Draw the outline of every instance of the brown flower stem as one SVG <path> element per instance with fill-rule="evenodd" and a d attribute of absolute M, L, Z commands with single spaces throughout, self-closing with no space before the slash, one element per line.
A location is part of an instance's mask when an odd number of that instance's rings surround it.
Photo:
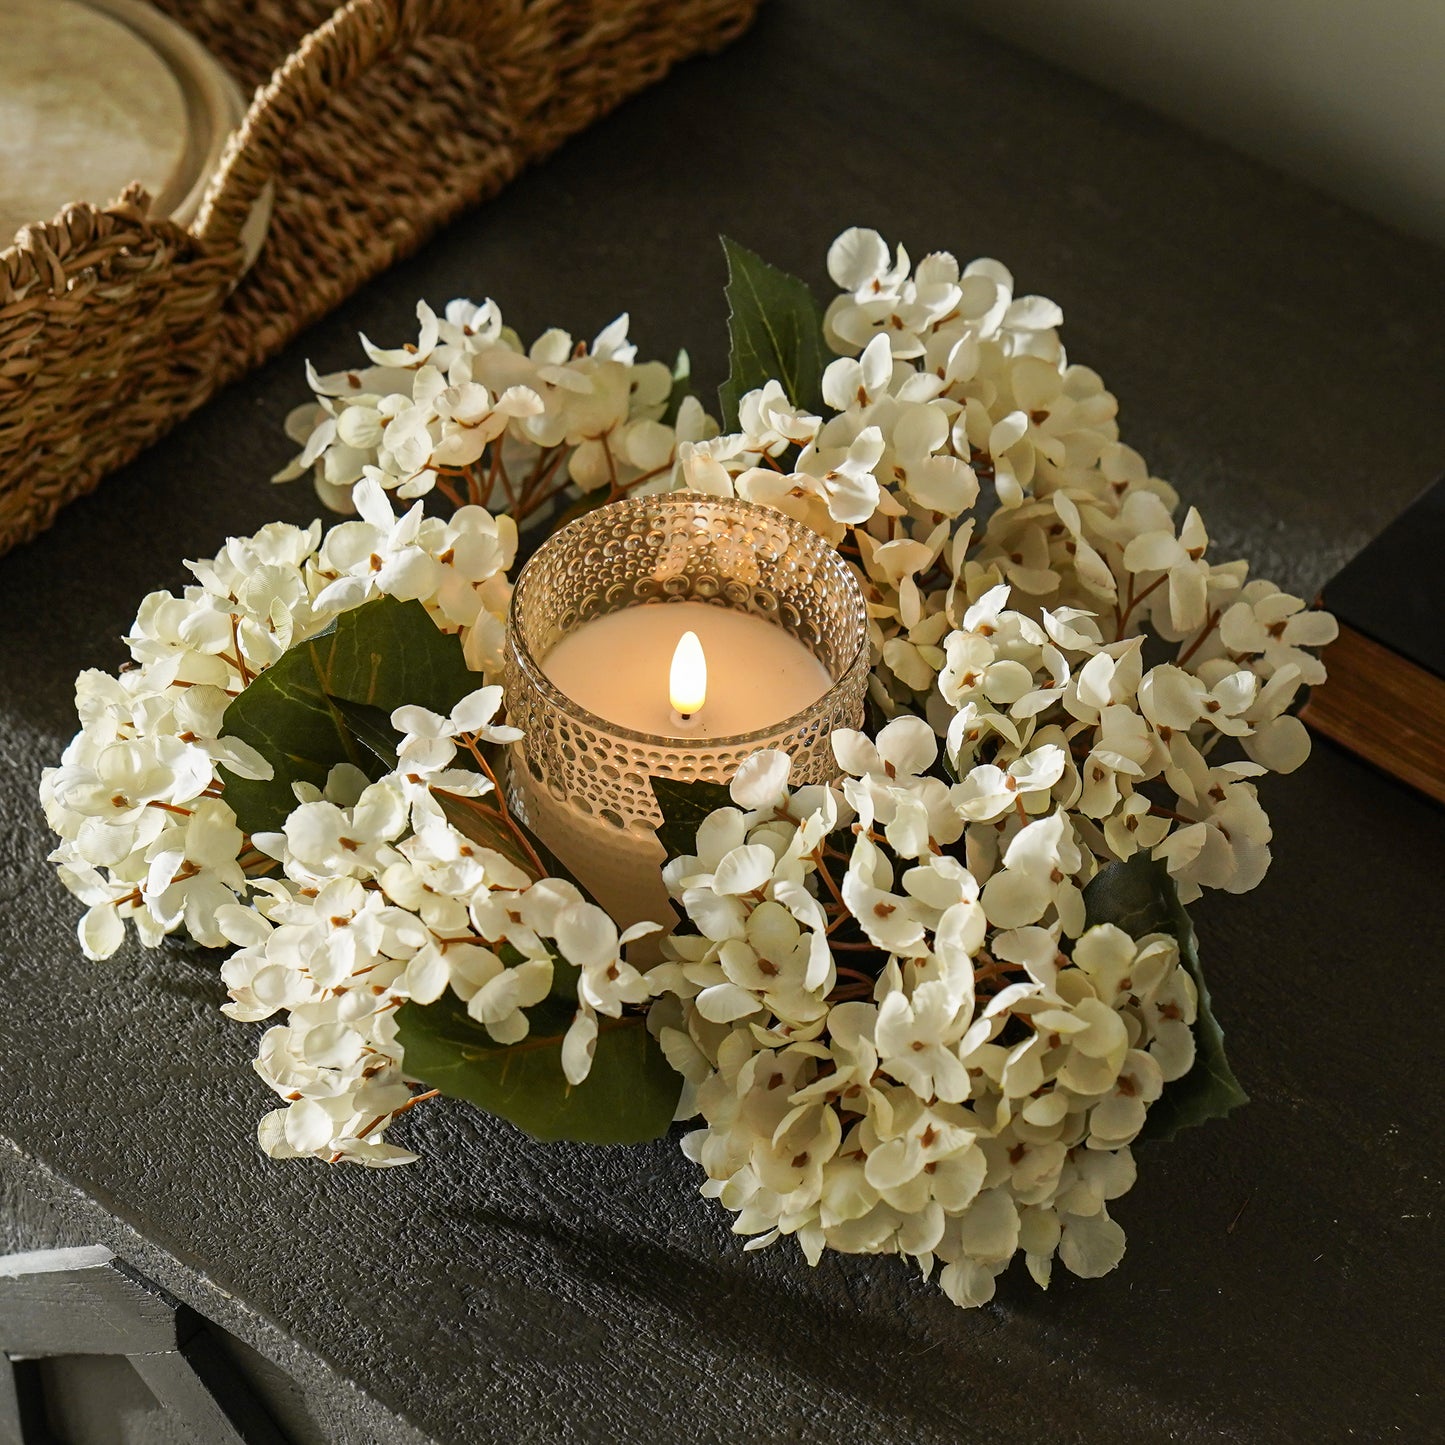
<path fill-rule="evenodd" d="M 608 437 L 604 435 L 596 439 L 601 442 L 607 463 L 611 488 L 613 495 L 617 495 L 621 490 L 615 461 Z"/>
<path fill-rule="evenodd" d="M 497 476 L 500 481 L 511 506 L 517 507 L 520 501 L 522 489 L 516 485 L 510 475 L 505 459 L 502 448 L 498 447 L 496 453 L 496 466 Z"/>
<path fill-rule="evenodd" d="M 975 971 L 975 984 L 1000 979 L 1011 973 L 1024 972 L 1021 968 L 1013 965 L 994 963 L 987 967 Z"/>
<path fill-rule="evenodd" d="M 511 478 L 506 472 L 502 456 L 502 437 L 493 439 L 490 448 L 486 488 L 486 501 L 490 504 L 499 481 L 510 508 L 518 510 L 518 499 Z"/>
<path fill-rule="evenodd" d="M 567 456 L 565 447 L 559 446 L 541 454 L 531 476 L 523 487 L 519 511 L 524 516 L 555 494 L 558 488 L 547 489 Z"/>
<path fill-rule="evenodd" d="M 1116 641 L 1122 634 L 1124 611 L 1120 606 L 1116 592 L 1116 600 L 1114 605 Z M 1128 596 L 1125 603 L 1126 608 L 1132 609 L 1133 603 L 1134 579 L 1133 574 L 1129 574 L 1128 583 Z"/>
<path fill-rule="evenodd" d="M 640 485 L 670 470 L 675 462 L 670 458 L 669 461 L 620 485 L 619 491 L 623 495 Z"/>
<path fill-rule="evenodd" d="M 237 669 L 240 675 L 243 687 L 247 686 L 253 680 L 255 675 L 249 669 L 245 662 L 239 639 L 239 620 L 236 614 L 232 613 L 230 617 L 232 637 Z"/>
<path fill-rule="evenodd" d="M 1217 626 L 1222 615 L 1219 609 L 1211 611 L 1204 627 L 1185 652 L 1178 657 L 1176 665 L 1183 667 L 1209 637 Z"/>
<path fill-rule="evenodd" d="M 819 850 L 815 850 L 811 855 L 818 864 L 818 872 L 835 901 L 842 908 L 847 912 L 847 905 L 836 882 L 819 855 Z"/>
<path fill-rule="evenodd" d="M 112 905 L 118 908 L 128 905 L 140 905 L 143 901 L 142 889 L 138 886 L 129 893 L 119 898 L 112 900 Z M 194 863 L 186 862 L 173 876 L 171 883 L 181 882 L 195 876 L 201 871 Z"/>
<path fill-rule="evenodd" d="M 389 1119 L 393 1121 L 420 1103 L 439 1096 L 440 1090 L 431 1088 L 431 1090 L 415 1095 L 407 1102 L 388 1114 L 378 1116 L 365 1126 L 357 1135 L 357 1139 L 363 1139 Z M 343 1156 L 336 1154 L 331 1157 L 331 1162 L 336 1162 Z"/>
<path fill-rule="evenodd" d="M 1134 579 L 1131 573 L 1129 583 L 1129 599 L 1121 617 L 1116 603 L 1116 640 L 1121 640 L 1133 610 L 1149 596 L 1168 580 L 1169 573 L 1165 572 L 1136 596 L 1134 592 Z"/>
<path fill-rule="evenodd" d="M 1187 825 L 1191 825 L 1202 820 L 1190 818 L 1180 813 L 1157 804 L 1151 803 L 1148 809 L 1151 815 L 1167 818 Z"/>

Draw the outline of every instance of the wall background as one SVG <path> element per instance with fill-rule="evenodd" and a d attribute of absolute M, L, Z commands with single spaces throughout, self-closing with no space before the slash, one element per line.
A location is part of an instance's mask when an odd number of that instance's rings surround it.
<path fill-rule="evenodd" d="M 983 28 L 1277 166 L 1405 230 L 1445 244 L 1445 0 L 958 0 L 961 10 Z"/>

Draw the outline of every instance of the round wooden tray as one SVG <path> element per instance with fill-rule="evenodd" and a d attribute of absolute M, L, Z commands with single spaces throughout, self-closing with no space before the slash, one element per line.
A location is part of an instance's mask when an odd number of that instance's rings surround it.
<path fill-rule="evenodd" d="M 195 37 L 145 0 L 20 0 L 6 19 L 8 44 L 0 48 L 0 149 L 7 183 L 0 201 L 0 235 L 4 236 L 76 199 L 106 204 L 135 180 L 153 195 L 152 213 L 188 226 L 194 219 L 229 137 L 244 117 L 247 103 L 235 81 Z M 248 265 L 264 240 L 271 196 L 263 194 L 243 232 Z"/>

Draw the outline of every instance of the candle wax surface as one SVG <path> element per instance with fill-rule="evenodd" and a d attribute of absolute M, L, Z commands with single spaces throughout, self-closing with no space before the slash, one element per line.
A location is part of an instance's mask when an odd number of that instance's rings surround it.
<path fill-rule="evenodd" d="M 812 704 L 832 686 L 832 677 L 801 641 L 762 617 L 697 601 L 636 606 L 589 621 L 561 639 L 542 660 L 541 668 L 558 689 L 590 713 L 636 732 L 682 740 L 701 740 L 754 732 L 780 723 Z M 706 658 L 708 677 L 705 703 L 685 726 L 669 704 L 669 675 L 673 654 L 683 633 L 690 630 L 698 635 Z"/>

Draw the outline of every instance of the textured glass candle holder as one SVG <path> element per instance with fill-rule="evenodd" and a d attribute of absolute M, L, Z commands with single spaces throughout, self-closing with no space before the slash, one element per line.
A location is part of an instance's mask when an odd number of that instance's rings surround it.
<path fill-rule="evenodd" d="M 866 608 L 857 579 L 832 544 L 780 512 L 746 502 L 685 493 L 624 500 L 591 511 L 544 542 L 516 580 L 508 631 L 505 683 L 508 721 L 524 735 L 513 747 L 508 787 L 511 805 L 622 924 L 658 915 L 629 905 L 640 867 L 653 900 L 663 897 L 656 869 L 662 853 L 653 831 L 661 820 L 649 778 L 726 783 L 744 758 L 764 748 L 780 748 L 792 754 L 794 783 L 825 783 L 839 775 L 829 739 L 834 728 L 861 726 L 869 668 Z M 561 638 L 592 620 L 627 608 L 661 606 L 694 601 L 753 614 L 791 633 L 824 667 L 833 683 L 813 704 L 755 732 L 715 738 L 662 737 L 636 732 L 590 713 L 558 689 L 543 670 L 543 659 Z"/>

